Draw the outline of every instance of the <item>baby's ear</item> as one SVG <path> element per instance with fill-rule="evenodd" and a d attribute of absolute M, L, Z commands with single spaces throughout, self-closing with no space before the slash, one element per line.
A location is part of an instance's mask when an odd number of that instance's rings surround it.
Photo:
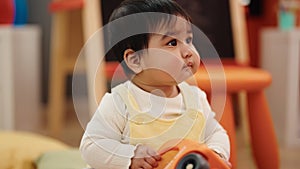
<path fill-rule="evenodd" d="M 134 50 L 130 49 L 126 49 L 124 52 L 123 58 L 124 56 L 124 60 L 129 68 L 136 74 L 140 73 L 143 70 L 141 65 L 141 61 L 139 56 Z"/>

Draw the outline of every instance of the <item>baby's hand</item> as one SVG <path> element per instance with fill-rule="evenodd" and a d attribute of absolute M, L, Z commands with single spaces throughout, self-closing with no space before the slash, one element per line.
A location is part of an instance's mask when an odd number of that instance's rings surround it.
<path fill-rule="evenodd" d="M 151 148 L 145 145 L 138 145 L 135 151 L 135 155 L 134 156 L 131 160 L 131 164 L 130 169 L 139 169 L 141 168 L 146 169 L 150 169 L 154 168 L 158 166 L 158 161 L 162 160 L 161 159 L 160 155 L 154 150 Z"/>

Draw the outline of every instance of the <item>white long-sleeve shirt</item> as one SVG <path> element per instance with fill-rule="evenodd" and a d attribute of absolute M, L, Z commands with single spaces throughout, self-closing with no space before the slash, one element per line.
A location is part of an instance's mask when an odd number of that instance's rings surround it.
<path fill-rule="evenodd" d="M 136 146 L 129 144 L 129 125 L 128 118 L 129 114 L 127 111 L 125 103 L 122 100 L 116 93 L 112 92 L 104 95 L 99 106 L 94 115 L 88 124 L 80 145 L 82 156 L 87 163 L 93 168 L 98 169 L 102 168 L 117 169 L 128 169 L 130 165 Z M 155 117 L 166 118 L 170 118 L 174 117 L 174 113 L 179 114 L 185 111 L 185 107 L 182 94 L 178 94 L 176 97 L 170 98 L 161 97 L 147 92 L 141 89 L 128 80 L 124 84 L 136 99 L 138 105 L 142 112 L 146 112 Z M 211 109 L 204 92 L 197 87 L 191 86 L 192 91 L 196 93 L 199 101 L 197 107 L 197 108 L 206 118 L 206 125 L 204 129 L 204 133 L 201 138 L 208 147 L 222 155 L 227 161 L 229 158 L 230 150 L 229 139 L 227 133 L 214 117 L 215 113 Z"/>

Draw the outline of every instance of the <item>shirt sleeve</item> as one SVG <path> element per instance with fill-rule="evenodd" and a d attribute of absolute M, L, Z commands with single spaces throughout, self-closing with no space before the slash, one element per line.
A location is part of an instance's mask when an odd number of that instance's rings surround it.
<path fill-rule="evenodd" d="M 206 95 L 203 91 L 199 90 L 198 91 L 200 98 L 200 105 L 202 110 L 206 117 L 206 124 L 204 134 L 204 138 L 201 138 L 209 148 L 221 155 L 224 159 L 228 161 L 230 156 L 230 145 L 229 138 L 226 131 L 225 130 L 221 125 L 215 118 L 215 114 L 212 110 L 208 102 Z"/>
<path fill-rule="evenodd" d="M 127 123 L 125 111 L 125 107 L 122 107 L 120 100 L 119 102 L 120 97 L 113 97 L 112 94 L 106 94 L 103 98 L 97 110 L 92 118 L 88 124 L 85 132 L 82 138 L 80 145 L 80 149 L 83 159 L 93 168 L 98 169 L 102 168 L 121 169 L 128 169 L 131 163 L 131 159 L 134 155 L 135 146 L 129 144 L 125 137 L 127 132 Z"/>

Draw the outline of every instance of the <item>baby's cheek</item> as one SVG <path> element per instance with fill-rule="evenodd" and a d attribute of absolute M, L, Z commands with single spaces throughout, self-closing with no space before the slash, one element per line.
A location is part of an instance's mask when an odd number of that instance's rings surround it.
<path fill-rule="evenodd" d="M 167 67 L 171 68 L 169 70 L 170 73 L 179 73 L 183 67 L 184 66 L 184 62 L 181 60 L 177 58 L 175 59 L 171 59 L 166 63 L 170 66 Z"/>
<path fill-rule="evenodd" d="M 179 74 L 184 64 L 183 60 L 175 55 L 173 54 L 167 53 L 169 54 L 165 54 L 160 60 L 159 58 L 159 61 L 162 65 L 164 71 L 168 73 L 172 76 L 177 76 L 178 72 Z"/>

